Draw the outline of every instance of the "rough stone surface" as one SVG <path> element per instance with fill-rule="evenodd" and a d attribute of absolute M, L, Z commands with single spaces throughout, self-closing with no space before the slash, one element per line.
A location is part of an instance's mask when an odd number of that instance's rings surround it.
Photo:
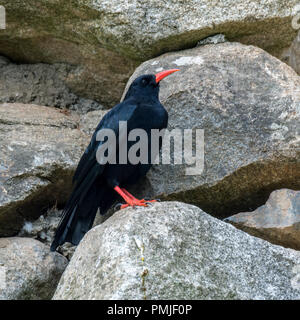
<path fill-rule="evenodd" d="M 45 244 L 49 249 L 53 240 L 56 229 L 61 219 L 62 210 L 59 210 L 55 208 L 50 208 L 47 212 L 40 216 L 37 220 L 33 221 L 25 221 L 23 226 L 17 236 L 20 237 L 26 237 L 33 238 Z M 76 247 L 70 243 L 66 243 L 60 247 L 57 251 L 70 260 L 74 252 Z"/>
<path fill-rule="evenodd" d="M 71 109 L 81 113 L 85 113 L 92 110 L 99 109 L 103 109 L 104 107 L 98 103 L 92 100 L 81 98 L 70 91 L 66 84 L 66 80 L 73 69 L 65 64 L 56 64 L 52 65 L 44 64 L 17 64 L 11 63 L 1 56 L 0 65 L 0 103 L 6 103 L 4 102 L 15 103 L 15 102 L 48 106 Z"/>
<path fill-rule="evenodd" d="M 117 103 L 128 78 L 138 63 L 112 49 L 105 35 L 102 35 L 102 21 L 103 11 L 92 8 L 89 2 L 80 0 L 64 1 L 58 1 L 30 0 L 15 2 L 5 0 L 0 3 L 6 8 L 7 22 L 5 30 L 1 30 L 0 39 L 0 53 L 19 63 L 65 63 L 73 67 L 65 80 L 67 86 L 77 95 L 86 98 L 95 100 L 108 106 Z"/>
<path fill-rule="evenodd" d="M 17 236 L 20 237 L 26 237 L 33 238 L 40 241 L 49 247 L 53 240 L 56 229 L 61 219 L 62 210 L 58 210 L 57 208 L 53 207 L 43 214 L 37 219 L 33 221 L 25 221 L 20 231 Z M 76 247 L 70 243 L 66 243 L 58 247 L 57 251 L 64 256 L 69 260 L 70 260 L 75 251 Z M 117 209 L 113 206 L 104 216 L 99 214 L 99 210 L 96 215 L 93 226 L 96 226 L 102 223 L 111 216 L 112 216 Z"/>
<path fill-rule="evenodd" d="M 251 212 L 243 212 L 225 219 L 238 228 L 255 236 L 260 237 L 273 243 L 299 250 L 300 250 L 300 192 L 286 189 L 283 189 L 272 192 L 266 204 Z"/>
<path fill-rule="evenodd" d="M 216 34 L 216 35 L 208 37 L 204 39 L 199 41 L 197 44 L 197 46 L 205 45 L 210 44 L 214 44 L 223 43 L 228 41 L 225 36 L 226 35 L 220 34 Z"/>
<path fill-rule="evenodd" d="M 298 34 L 298 35 L 293 42 L 290 49 L 290 58 L 289 63 L 298 74 L 300 74 L 300 30 Z"/>
<path fill-rule="evenodd" d="M 297 32 L 292 27 L 293 9 L 299 0 L 223 0 L 216 3 L 204 0 L 132 1 L 90 0 L 54 1 L 36 0 L 18 1 L 4 0 L 0 3 L 5 6 L 8 19 L 6 29 L 0 32 L 0 53 L 18 62 L 35 63 L 39 62 L 50 63 L 66 63 L 77 66 L 67 79 L 68 86 L 77 94 L 111 105 L 117 102 L 128 77 L 139 62 L 169 51 L 195 46 L 199 40 L 222 32 L 231 41 L 239 41 L 243 43 L 256 45 L 278 56 L 283 48 L 289 47 Z"/>
<path fill-rule="evenodd" d="M 271 244 L 261 239 L 254 237 L 208 215 L 197 207 L 177 202 L 155 203 L 147 208 L 126 209 L 119 211 L 101 225 L 94 228 L 88 232 L 76 250 L 60 281 L 53 298 L 58 299 L 223 299 L 300 299 L 300 285 L 297 281 L 299 275 L 300 253 L 296 251 Z"/>
<path fill-rule="evenodd" d="M 201 174 L 187 175 L 185 169 L 192 166 L 186 164 L 180 165 L 155 165 L 144 180 L 135 189 L 141 196 L 181 201 L 195 204 L 210 214 L 224 217 L 243 211 L 251 211 L 265 203 L 271 191 L 283 188 L 300 189 L 300 152 L 299 143 L 300 77 L 288 66 L 259 48 L 229 42 L 213 45 L 207 45 L 192 49 L 173 53 L 169 53 L 143 63 L 135 72 L 130 79 L 127 86 L 139 75 L 147 73 L 156 73 L 164 69 L 178 68 L 181 70 L 161 81 L 160 100 L 169 112 L 169 130 L 176 128 L 187 129 L 204 129 L 204 170 Z M 175 152 L 174 156 L 182 158 L 182 152 Z"/>
<path fill-rule="evenodd" d="M 79 123 L 79 117 L 70 113 L 66 114 L 58 109 L 42 106 L 15 104 L 0 104 L 0 139 L 3 143 L 0 152 L 0 236 L 9 236 L 16 235 L 25 221 L 36 219 L 48 209 L 56 204 L 60 206 L 64 204 L 69 194 L 71 186 L 71 179 L 74 170 L 83 152 L 89 141 L 89 137 L 82 131 L 78 129 Z"/>
<path fill-rule="evenodd" d="M 49 299 L 52 297 L 59 279 L 67 264 L 67 259 L 57 253 L 49 252 L 49 248 L 40 242 L 32 239 L 15 237 L 16 238 L 0 238 L 0 270 L 1 276 L 0 281 L 0 300 L 10 300 Z"/>
<path fill-rule="evenodd" d="M 86 114 L 81 116 L 80 119 L 79 126 L 81 130 L 91 137 L 95 130 L 97 126 L 103 117 L 107 112 L 108 111 L 102 110 L 96 110 L 98 111 L 93 111 L 89 112 Z"/>
<path fill-rule="evenodd" d="M 5 58 L 7 57 L 0 56 L 0 67 L 1 67 L 10 63 L 9 59 Z"/>
<path fill-rule="evenodd" d="M 62 210 L 58 210 L 55 206 L 46 211 L 41 208 L 41 212 L 44 213 L 36 219 L 32 221 L 32 217 L 27 217 L 31 220 L 22 219 L 23 225 L 18 235 L 20 237 L 28 237 L 36 239 L 40 241 L 49 246 L 52 242 L 55 231 L 59 223 L 61 216 Z M 78 123 L 78 128 L 90 138 L 101 119 L 107 111 L 97 110 L 99 111 L 93 111 L 81 116 Z M 67 243 L 59 247 L 59 252 L 69 259 L 70 259 L 75 249 L 75 247 Z M 114 210 L 112 209 L 105 217 L 98 214 L 96 217 L 94 225 L 100 224 L 112 214 Z M 73 118 L 76 124 L 78 118 Z M 41 107 L 42 109 L 45 107 Z M 19 229 L 19 222 L 18 227 Z"/>

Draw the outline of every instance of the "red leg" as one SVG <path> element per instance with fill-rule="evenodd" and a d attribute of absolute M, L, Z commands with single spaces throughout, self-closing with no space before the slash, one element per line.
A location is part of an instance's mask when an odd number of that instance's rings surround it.
<path fill-rule="evenodd" d="M 139 200 L 137 199 L 125 189 L 123 188 L 120 189 L 127 195 L 127 196 L 136 201 L 140 201 L 144 203 L 148 203 L 149 201 L 149 203 L 153 202 L 157 202 L 157 200 L 144 200 L 146 199 Z"/>
<path fill-rule="evenodd" d="M 136 199 L 133 195 L 128 192 L 125 188 L 121 188 L 121 189 L 126 195 L 132 199 Z"/>
<path fill-rule="evenodd" d="M 121 209 L 125 208 L 129 206 L 142 206 L 147 207 L 147 202 L 154 202 L 157 200 L 153 200 L 147 201 L 143 199 L 141 200 L 137 199 L 131 194 L 126 190 L 123 188 L 119 188 L 117 185 L 114 189 L 117 193 L 121 195 L 124 200 L 125 200 L 126 204 L 122 205 L 121 208 Z"/>

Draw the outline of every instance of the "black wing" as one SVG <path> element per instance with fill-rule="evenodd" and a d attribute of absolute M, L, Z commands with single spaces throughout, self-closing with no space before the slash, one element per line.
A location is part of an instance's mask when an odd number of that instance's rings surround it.
<path fill-rule="evenodd" d="M 73 184 L 78 185 L 82 183 L 86 177 L 89 172 L 95 168 L 97 169 L 98 175 L 102 173 L 104 169 L 105 165 L 101 165 L 97 162 L 96 158 L 96 154 L 98 149 L 103 142 L 95 140 L 98 132 L 103 129 L 110 129 L 114 131 L 118 140 L 119 134 L 119 121 L 129 121 L 137 107 L 137 105 L 124 102 L 117 105 L 106 114 L 102 119 L 96 128 L 94 133 L 89 144 L 81 158 L 78 165 L 73 178 Z M 117 152 L 118 150 L 118 144 L 117 146 Z"/>
<path fill-rule="evenodd" d="M 96 138 L 98 131 L 104 129 L 110 129 L 114 131 L 118 140 L 119 134 L 119 121 L 127 121 L 131 118 L 137 107 L 136 104 L 128 103 L 128 101 L 119 104 L 106 114 L 100 122 L 95 131 L 88 146 L 80 160 L 73 178 L 73 190 L 69 199 L 63 211 L 61 220 L 56 231 L 54 239 L 51 248 L 52 252 L 59 245 L 70 239 L 78 221 L 79 215 L 83 216 L 83 219 L 87 220 L 87 227 L 84 226 L 85 230 L 89 228 L 93 217 L 91 216 L 89 220 L 83 215 L 88 214 L 88 210 L 81 210 L 84 205 L 85 201 L 88 201 L 88 195 L 97 191 L 93 190 L 96 180 L 100 177 L 105 167 L 97 162 L 96 155 L 98 149 L 103 142 L 101 141 L 97 141 Z M 92 208 L 90 213 L 94 213 L 96 208 Z M 118 153 L 118 148 L 115 149 Z"/>

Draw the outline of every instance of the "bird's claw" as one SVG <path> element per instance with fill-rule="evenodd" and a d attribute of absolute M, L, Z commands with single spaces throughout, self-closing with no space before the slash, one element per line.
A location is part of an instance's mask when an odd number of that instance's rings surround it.
<path fill-rule="evenodd" d="M 150 203 L 159 201 L 160 200 L 142 199 L 140 200 L 136 198 L 131 194 L 124 188 L 119 188 L 121 187 L 117 186 L 114 188 L 117 193 L 125 200 L 126 204 L 122 204 L 120 207 L 121 210 L 130 206 L 134 208 L 134 207 L 139 206 L 147 207 Z"/>
<path fill-rule="evenodd" d="M 122 209 L 123 204 L 122 203 L 118 203 L 114 206 L 114 210 L 118 210 Z"/>
<path fill-rule="evenodd" d="M 139 206 L 146 207 L 148 206 L 145 200 L 144 199 L 140 200 L 139 200 L 135 199 L 137 200 L 132 200 L 125 204 L 122 204 L 120 208 L 120 209 L 124 209 L 130 206 L 134 208 Z"/>

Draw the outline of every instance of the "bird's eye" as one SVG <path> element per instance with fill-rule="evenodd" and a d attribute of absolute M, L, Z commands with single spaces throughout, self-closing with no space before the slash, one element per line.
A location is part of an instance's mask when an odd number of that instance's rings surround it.
<path fill-rule="evenodd" d="M 147 80 L 146 79 L 142 79 L 142 85 L 146 86 L 145 85 L 147 84 Z"/>

